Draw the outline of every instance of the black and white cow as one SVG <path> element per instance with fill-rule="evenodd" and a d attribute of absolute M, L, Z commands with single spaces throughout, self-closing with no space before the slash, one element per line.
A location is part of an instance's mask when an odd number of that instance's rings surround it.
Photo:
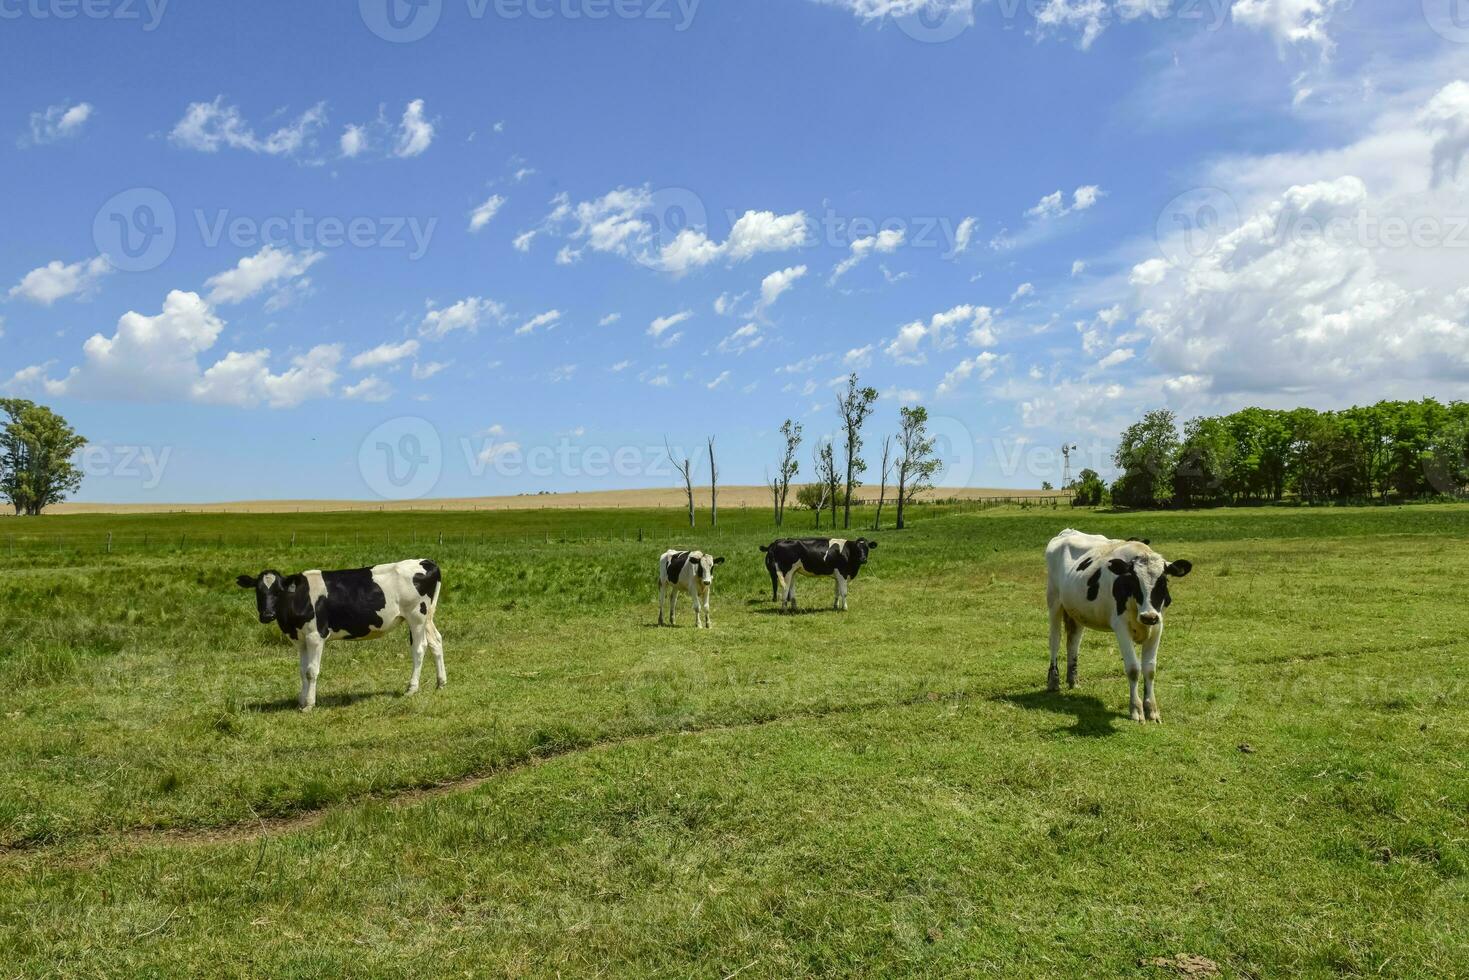
<path fill-rule="evenodd" d="M 710 627 L 710 600 L 714 567 L 725 562 L 724 557 L 714 557 L 699 551 L 685 551 L 669 550 L 659 558 L 659 625 L 664 625 L 664 604 L 666 595 L 668 607 L 668 625 L 674 625 L 674 613 L 678 591 L 682 589 L 687 590 L 694 604 L 696 630 L 701 624 L 706 628 Z"/>
<path fill-rule="evenodd" d="M 781 600 L 781 610 L 795 607 L 795 581 L 797 574 L 835 577 L 836 586 L 833 609 L 847 610 L 848 583 L 856 578 L 869 557 L 869 552 L 878 546 L 878 542 L 860 538 L 855 540 L 814 538 L 794 540 L 789 539 L 779 540 L 760 549 L 767 554 L 767 567 L 772 567 L 784 594 Z"/>
<path fill-rule="evenodd" d="M 793 544 L 806 544 L 824 547 L 828 544 L 830 539 L 822 538 L 806 538 L 804 539 L 781 539 L 761 549 L 765 554 L 765 564 L 772 584 L 772 602 L 780 602 L 780 576 L 772 549 L 780 545 Z"/>
<path fill-rule="evenodd" d="M 1056 536 L 1047 546 L 1047 599 L 1050 617 L 1050 662 L 1048 690 L 1059 690 L 1058 654 L 1062 631 L 1067 639 L 1067 686 L 1076 686 L 1078 653 L 1084 629 L 1109 630 L 1116 634 L 1130 687 L 1130 709 L 1132 720 L 1162 722 L 1154 688 L 1157 654 L 1163 631 L 1163 611 L 1172 603 L 1167 580 L 1189 575 L 1193 564 L 1186 560 L 1169 562 L 1142 540 L 1121 541 L 1068 529 Z M 1144 680 L 1144 699 L 1138 697 L 1139 677 Z M 1141 662 L 1135 646 L 1142 645 Z"/>
<path fill-rule="evenodd" d="M 326 640 L 336 637 L 360 640 L 381 637 L 402 621 L 408 624 L 413 664 L 407 695 L 418 692 L 425 647 L 433 649 L 439 689 L 447 684 L 441 635 L 433 622 L 441 589 L 441 570 L 432 560 L 410 560 L 368 568 L 343 571 L 309 571 L 289 576 L 270 569 L 255 577 L 240 575 L 236 582 L 242 588 L 255 590 L 260 623 L 277 623 L 284 634 L 296 642 L 300 660 L 301 689 L 298 704 L 304 712 L 314 708 L 322 653 Z"/>

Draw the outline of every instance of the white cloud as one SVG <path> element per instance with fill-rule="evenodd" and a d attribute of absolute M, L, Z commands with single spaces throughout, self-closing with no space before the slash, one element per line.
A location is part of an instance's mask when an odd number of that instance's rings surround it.
<path fill-rule="evenodd" d="M 937 395 L 942 396 L 948 394 L 972 376 L 977 376 L 980 381 L 987 380 L 995 374 L 1000 357 L 992 352 L 987 351 L 961 361 L 944 376 L 937 389 Z"/>
<path fill-rule="evenodd" d="M 849 349 L 843 357 L 844 366 L 855 369 L 868 367 L 871 363 L 871 356 L 876 346 L 870 344 L 862 347 Z"/>
<path fill-rule="evenodd" d="M 538 231 L 533 229 L 522 233 L 513 240 L 513 246 L 517 251 L 524 252 L 529 252 L 536 236 L 538 235 Z"/>
<path fill-rule="evenodd" d="M 396 363 L 415 356 L 421 347 L 418 341 L 410 339 L 398 344 L 385 343 L 355 356 L 350 360 L 350 367 L 357 370 L 377 368 Z"/>
<path fill-rule="evenodd" d="M 435 129 L 434 124 L 425 117 L 425 104 L 423 99 L 414 99 L 407 104 L 398 129 L 394 155 L 403 158 L 417 157 L 429 148 L 434 137 Z"/>
<path fill-rule="evenodd" d="M 375 403 L 385 401 L 392 397 L 393 391 L 391 385 L 374 375 L 369 375 L 353 385 L 343 387 L 342 396 L 348 399 Z"/>
<path fill-rule="evenodd" d="M 525 335 L 533 333 L 539 329 L 553 329 L 561 321 L 563 314 L 558 310 L 550 310 L 533 317 L 515 330 L 516 335 Z"/>
<path fill-rule="evenodd" d="M 354 124 L 349 124 L 344 129 L 339 140 L 339 147 L 342 158 L 355 158 L 365 151 L 370 146 L 370 139 L 366 127 Z"/>
<path fill-rule="evenodd" d="M 705 387 L 709 390 L 714 390 L 722 386 L 729 380 L 731 373 L 728 369 L 719 374 L 716 378 L 706 384 Z"/>
<path fill-rule="evenodd" d="M 660 338 L 672 328 L 692 318 L 693 312 L 687 310 L 672 315 L 658 318 L 652 321 L 647 331 L 648 336 L 655 338 Z"/>
<path fill-rule="evenodd" d="M 621 313 L 614 312 L 606 315 L 599 320 L 599 326 L 604 327 L 610 326 L 621 320 Z"/>
<path fill-rule="evenodd" d="M 1458 178 L 1462 161 L 1469 148 L 1469 82 L 1458 80 L 1440 89 L 1418 115 L 1420 122 L 1435 138 L 1432 153 L 1432 184 L 1436 187 L 1455 182 Z"/>
<path fill-rule="evenodd" d="M 1016 301 L 1016 300 L 1034 295 L 1035 291 L 1033 284 L 1029 282 L 1024 282 L 1017 287 L 1010 298 L 1011 303 Z"/>
<path fill-rule="evenodd" d="M 471 213 L 469 228 L 470 232 L 477 232 L 486 226 L 496 215 L 506 202 L 505 198 L 497 194 L 491 196 L 483 203 L 474 209 Z"/>
<path fill-rule="evenodd" d="M 503 457 L 522 453 L 522 445 L 517 441 L 505 441 L 503 442 L 493 442 L 485 446 L 478 455 L 478 462 L 485 464 L 492 464 Z"/>
<path fill-rule="evenodd" d="M 819 365 L 831 359 L 832 355 L 828 353 L 821 353 L 812 355 L 802 360 L 779 368 L 776 373 L 791 374 L 802 374 L 811 372 Z"/>
<path fill-rule="evenodd" d="M 633 365 L 633 361 L 624 359 L 610 366 L 608 369 L 614 373 L 620 373 L 626 370 Z"/>
<path fill-rule="evenodd" d="M 1063 217 L 1070 214 L 1087 210 L 1094 206 L 1104 194 L 1097 185 L 1084 185 L 1075 189 L 1072 195 L 1072 203 L 1067 207 L 1062 191 L 1058 190 L 1041 198 L 1034 206 L 1026 211 L 1025 215 L 1033 219 L 1040 220 Z"/>
<path fill-rule="evenodd" d="M 56 260 L 29 272 L 8 293 L 10 298 L 21 298 L 48 307 L 58 300 L 71 296 L 85 296 L 94 292 L 102 276 L 111 271 L 111 266 L 105 257 L 99 256 L 90 260 L 84 260 L 69 264 Z"/>
<path fill-rule="evenodd" d="M 549 378 L 550 384 L 563 383 L 571 381 L 578 369 L 578 365 L 574 364 L 565 364 L 554 368 L 550 374 Z"/>
<path fill-rule="evenodd" d="M 269 155 L 292 156 L 315 145 L 316 134 L 326 122 L 325 103 L 319 103 L 304 112 L 294 120 L 263 138 L 258 137 L 235 106 L 225 104 L 221 95 L 213 101 L 192 103 L 170 133 L 171 141 L 181 147 L 214 154 L 222 148 L 238 149 Z"/>
<path fill-rule="evenodd" d="M 1087 263 L 1082 260 L 1076 260 L 1072 263 L 1070 275 L 1074 278 L 1079 276 L 1087 269 Z"/>
<path fill-rule="evenodd" d="M 555 261 L 557 265 L 564 266 L 569 266 L 579 261 L 582 255 L 582 251 L 573 249 L 569 246 L 563 246 L 558 252 Z"/>
<path fill-rule="evenodd" d="M 1281 44 L 1300 44 L 1313 45 L 1325 50 L 1330 50 L 1332 43 L 1327 31 L 1330 18 L 1335 8 L 1347 6 L 1348 0 L 1236 0 L 1230 9 L 1233 21 L 1246 27 L 1269 33 Z"/>
<path fill-rule="evenodd" d="M 86 101 L 70 105 L 65 103 L 49 106 L 44 110 L 31 113 L 29 138 L 21 138 L 20 146 L 33 146 L 49 144 L 78 136 L 94 112 L 94 106 Z"/>
<path fill-rule="evenodd" d="M 889 229 L 881 231 L 875 235 L 857 239 L 851 243 L 849 256 L 834 267 L 828 283 L 833 284 L 844 275 L 874 253 L 881 254 L 891 254 L 905 242 L 906 231 L 902 229 Z"/>
<path fill-rule="evenodd" d="M 750 323 L 741 327 L 723 339 L 716 347 L 720 353 L 727 353 L 741 354 L 759 347 L 763 342 L 764 338 L 757 324 Z"/>
<path fill-rule="evenodd" d="M 235 267 L 210 277 L 204 284 L 211 289 L 206 299 L 213 305 L 227 305 L 241 302 L 274 285 L 297 278 L 324 257 L 324 253 L 311 251 L 297 253 L 267 245 L 254 255 L 241 259 Z"/>
<path fill-rule="evenodd" d="M 933 315 L 926 324 L 922 319 L 900 326 L 897 334 L 884 349 L 885 354 L 899 364 L 915 365 L 925 363 L 927 358 L 926 348 L 936 351 L 946 350 L 953 346 L 955 333 L 961 325 L 969 324 L 971 342 L 979 346 L 994 342 L 992 331 L 994 312 L 991 308 L 965 304 Z"/>
<path fill-rule="evenodd" d="M 198 401 L 247 408 L 265 404 L 272 408 L 293 408 L 308 400 L 330 397 L 338 376 L 337 367 L 342 355 L 340 345 L 318 345 L 303 355 L 292 357 L 290 368 L 279 374 L 270 373 L 269 366 L 270 351 L 264 349 L 246 353 L 231 352 L 207 370 L 193 388 L 193 398 Z"/>
<path fill-rule="evenodd" d="M 503 321 L 506 314 L 504 307 L 495 301 L 476 297 L 469 297 L 442 309 L 430 308 L 419 327 L 419 335 L 438 339 L 459 330 L 476 331 L 486 317 Z"/>
<path fill-rule="evenodd" d="M 970 246 L 978 223 L 976 217 L 966 217 L 960 222 L 955 231 L 954 245 L 950 257 L 966 252 Z"/>
<path fill-rule="evenodd" d="M 771 273 L 763 279 L 761 286 L 761 298 L 759 304 L 761 310 L 767 309 L 775 303 L 779 297 L 789 290 L 802 278 L 807 274 L 807 266 L 801 265 Z"/>
<path fill-rule="evenodd" d="M 1135 355 L 1134 350 L 1126 348 L 1119 348 L 1114 350 L 1099 361 L 1097 365 L 1097 370 L 1105 370 L 1131 360 Z"/>
<path fill-rule="evenodd" d="M 732 264 L 743 262 L 760 253 L 786 251 L 804 246 L 807 238 L 807 218 L 803 211 L 780 216 L 770 211 L 749 210 L 736 221 L 725 243 L 715 243 L 702 231 L 686 227 L 673 241 L 664 246 L 658 256 L 657 267 L 677 275 L 722 259 Z"/>
<path fill-rule="evenodd" d="M 449 367 L 449 363 L 441 362 L 423 362 L 414 364 L 411 375 L 414 381 L 424 381 L 430 379 Z"/>

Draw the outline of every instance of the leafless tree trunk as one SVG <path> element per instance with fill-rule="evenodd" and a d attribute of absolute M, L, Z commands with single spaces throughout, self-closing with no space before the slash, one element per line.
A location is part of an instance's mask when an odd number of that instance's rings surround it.
<path fill-rule="evenodd" d="M 695 503 L 691 477 L 691 460 L 686 458 L 681 462 L 676 458 L 668 441 L 665 436 L 665 445 L 669 460 L 683 477 L 685 485 L 687 499 L 689 522 L 691 528 L 695 527 Z"/>
<path fill-rule="evenodd" d="M 885 499 L 886 488 L 890 472 L 891 464 L 890 460 L 892 447 L 892 436 L 884 436 L 881 464 L 881 473 L 880 494 L 874 524 L 874 531 L 879 531 L 881 527 L 881 517 Z"/>
<path fill-rule="evenodd" d="M 714 448 L 714 437 L 710 436 L 707 441 L 710 465 L 711 495 L 711 526 L 717 527 L 718 514 L 717 509 L 717 469 Z"/>
<path fill-rule="evenodd" d="M 799 472 L 799 465 L 796 456 L 802 437 L 802 425 L 787 418 L 780 430 L 785 442 L 784 452 L 779 474 L 773 487 L 776 498 L 775 505 L 776 527 L 782 527 L 791 478 Z"/>
<path fill-rule="evenodd" d="M 858 388 L 858 375 L 854 372 L 849 376 L 846 394 L 838 397 L 838 407 L 844 433 L 845 479 L 846 498 L 843 502 L 844 528 L 850 528 L 852 499 L 855 490 L 860 484 L 859 476 L 867 469 L 866 462 L 859 456 L 863 443 L 861 432 L 863 425 L 872 412 L 879 395 L 876 389 L 870 387 Z"/>

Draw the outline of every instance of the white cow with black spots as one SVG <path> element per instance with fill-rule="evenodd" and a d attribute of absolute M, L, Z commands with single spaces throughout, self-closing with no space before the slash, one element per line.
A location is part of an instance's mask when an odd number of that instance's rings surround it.
<path fill-rule="evenodd" d="M 1130 708 L 1132 720 L 1162 722 L 1154 688 L 1157 654 L 1163 631 L 1163 612 L 1171 603 L 1167 579 L 1184 577 L 1193 569 L 1189 560 L 1169 562 L 1142 540 L 1121 541 L 1068 529 L 1055 536 L 1046 548 L 1048 605 L 1050 617 L 1050 662 L 1048 690 L 1059 690 L 1058 653 L 1063 630 L 1067 641 L 1067 683 L 1076 687 L 1079 650 L 1083 629 L 1110 630 L 1117 638 L 1130 687 Z M 1138 679 L 1144 680 L 1144 698 L 1138 698 Z M 1143 648 L 1140 661 L 1135 648 Z"/>
<path fill-rule="evenodd" d="M 694 604 L 696 629 L 700 627 L 710 628 L 710 601 L 714 567 L 725 562 L 724 557 L 714 557 L 699 551 L 685 551 L 669 550 L 659 559 L 659 625 L 664 625 L 664 604 L 666 596 L 668 607 L 668 625 L 674 625 L 674 611 L 678 591 L 682 589 L 688 592 Z"/>

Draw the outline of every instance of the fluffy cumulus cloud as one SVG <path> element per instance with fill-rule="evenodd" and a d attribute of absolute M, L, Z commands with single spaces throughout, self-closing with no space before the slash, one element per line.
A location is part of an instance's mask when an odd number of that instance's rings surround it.
<path fill-rule="evenodd" d="M 900 327 L 897 334 L 884 348 L 884 353 L 898 364 L 916 365 L 925 363 L 929 352 L 944 351 L 954 346 L 958 331 L 965 326 L 969 327 L 967 339 L 974 346 L 991 346 L 995 341 L 993 327 L 995 312 L 989 307 L 964 304 L 934 315 L 926 322 L 922 320 L 913 321 Z"/>
<path fill-rule="evenodd" d="M 211 102 L 192 102 L 170 133 L 170 140 L 177 146 L 202 152 L 213 153 L 225 148 L 276 156 L 293 156 L 314 146 L 317 134 L 326 121 L 325 103 L 317 103 L 286 124 L 263 136 L 258 136 L 236 106 L 227 104 L 221 95 Z"/>
<path fill-rule="evenodd" d="M 1001 360 L 1001 356 L 990 351 L 986 351 L 972 357 L 961 360 L 954 368 L 947 372 L 937 388 L 937 395 L 942 396 L 950 394 L 972 377 L 976 377 L 981 381 L 989 380 L 995 373 Z"/>
<path fill-rule="evenodd" d="M 48 307 L 60 299 L 75 296 L 86 296 L 94 292 L 101 277 L 112 270 L 106 258 L 99 256 L 92 259 L 68 264 L 55 260 L 26 274 L 19 283 L 9 289 L 8 297 L 24 299 Z"/>
<path fill-rule="evenodd" d="M 272 373 L 270 351 L 229 352 L 206 369 L 200 368 L 199 357 L 214 347 L 224 328 L 224 322 L 204 299 L 194 292 L 172 291 L 156 316 L 132 312 L 122 315 L 112 336 L 94 334 L 83 346 L 83 361 L 60 380 L 45 382 L 46 391 L 53 395 L 137 401 L 189 401 L 247 407 L 266 405 L 277 408 L 292 407 L 312 398 L 330 397 L 342 353 L 337 345 L 321 345 L 291 359 L 286 371 Z"/>
<path fill-rule="evenodd" d="M 1308 45 L 1326 49 L 1332 46 L 1327 30 L 1331 16 L 1336 9 L 1348 7 L 1350 0 L 1236 0 L 1231 8 L 1231 16 L 1234 22 L 1248 28 L 1266 32 L 1282 44 Z"/>
<path fill-rule="evenodd" d="M 807 243 L 807 219 L 804 212 L 782 215 L 769 211 L 748 211 L 735 222 L 725 242 L 714 241 L 702 228 L 684 228 L 671 239 L 660 238 L 655 220 L 655 199 L 650 187 L 619 188 L 597 199 L 573 204 L 568 195 L 558 195 L 552 202 L 553 208 L 539 228 L 516 239 L 516 247 L 526 252 L 534 238 L 534 232 L 543 230 L 564 235 L 571 243 L 561 250 L 569 265 L 586 250 L 623 256 L 647 266 L 677 275 L 721 261 L 731 265 L 744 262 L 759 254 L 786 251 Z"/>
<path fill-rule="evenodd" d="M 1444 87 L 1431 99 L 1419 114 L 1419 122 L 1434 138 L 1432 153 L 1432 184 L 1436 187 L 1454 183 L 1458 180 L 1464 155 L 1469 151 L 1469 82 L 1457 80 Z"/>
<path fill-rule="evenodd" d="M 268 289 L 280 287 L 300 277 L 325 256 L 323 252 L 307 251 L 298 253 L 272 246 L 265 246 L 260 252 L 240 260 L 235 267 L 215 275 L 206 280 L 205 286 L 209 289 L 208 300 L 213 305 L 228 305 L 242 302 Z"/>
<path fill-rule="evenodd" d="M 1034 206 L 1026 211 L 1026 216 L 1035 219 L 1045 219 L 1063 217 L 1070 214 L 1087 210 L 1094 206 L 1105 193 L 1096 185 L 1083 185 L 1073 191 L 1069 206 L 1062 192 L 1058 190 L 1041 198 Z"/>
<path fill-rule="evenodd" d="M 393 389 L 389 383 L 374 375 L 370 375 L 357 382 L 343 387 L 342 392 L 343 398 L 373 403 L 387 401 L 393 395 Z"/>
<path fill-rule="evenodd" d="M 392 365 L 416 356 L 420 348 L 419 341 L 410 339 L 398 344 L 385 343 L 353 357 L 349 365 L 354 369 L 372 369 Z"/>
<path fill-rule="evenodd" d="M 394 147 L 394 155 L 405 158 L 419 156 L 427 150 L 433 141 L 435 130 L 434 123 L 427 119 L 425 113 L 425 103 L 423 99 L 415 99 L 408 103 L 401 118 Z"/>
<path fill-rule="evenodd" d="M 19 141 L 21 146 L 39 146 L 58 142 L 78 136 L 94 112 L 94 106 L 86 101 L 73 104 L 64 103 L 50 106 L 44 110 L 31 113 L 30 117 L 29 134 Z"/>
<path fill-rule="evenodd" d="M 828 283 L 833 284 L 842 277 L 873 254 L 892 254 L 904 243 L 906 232 L 902 229 L 886 229 L 875 235 L 857 239 L 851 243 L 849 256 L 834 267 Z"/>
<path fill-rule="evenodd" d="M 682 332 L 673 329 L 693 317 L 692 311 L 681 311 L 681 312 L 653 320 L 646 332 L 648 336 L 652 338 L 661 346 L 667 347 L 677 343 L 682 336 Z"/>
<path fill-rule="evenodd" d="M 772 306 L 779 298 L 793 287 L 808 271 L 807 266 L 801 265 L 773 272 L 762 280 L 761 289 L 760 309 L 765 310 Z"/>
<path fill-rule="evenodd" d="M 419 335 L 435 339 L 440 339 L 458 331 L 475 332 L 485 320 L 504 321 L 507 312 L 501 303 L 479 297 L 470 297 L 443 308 L 430 307 L 419 326 Z"/>

